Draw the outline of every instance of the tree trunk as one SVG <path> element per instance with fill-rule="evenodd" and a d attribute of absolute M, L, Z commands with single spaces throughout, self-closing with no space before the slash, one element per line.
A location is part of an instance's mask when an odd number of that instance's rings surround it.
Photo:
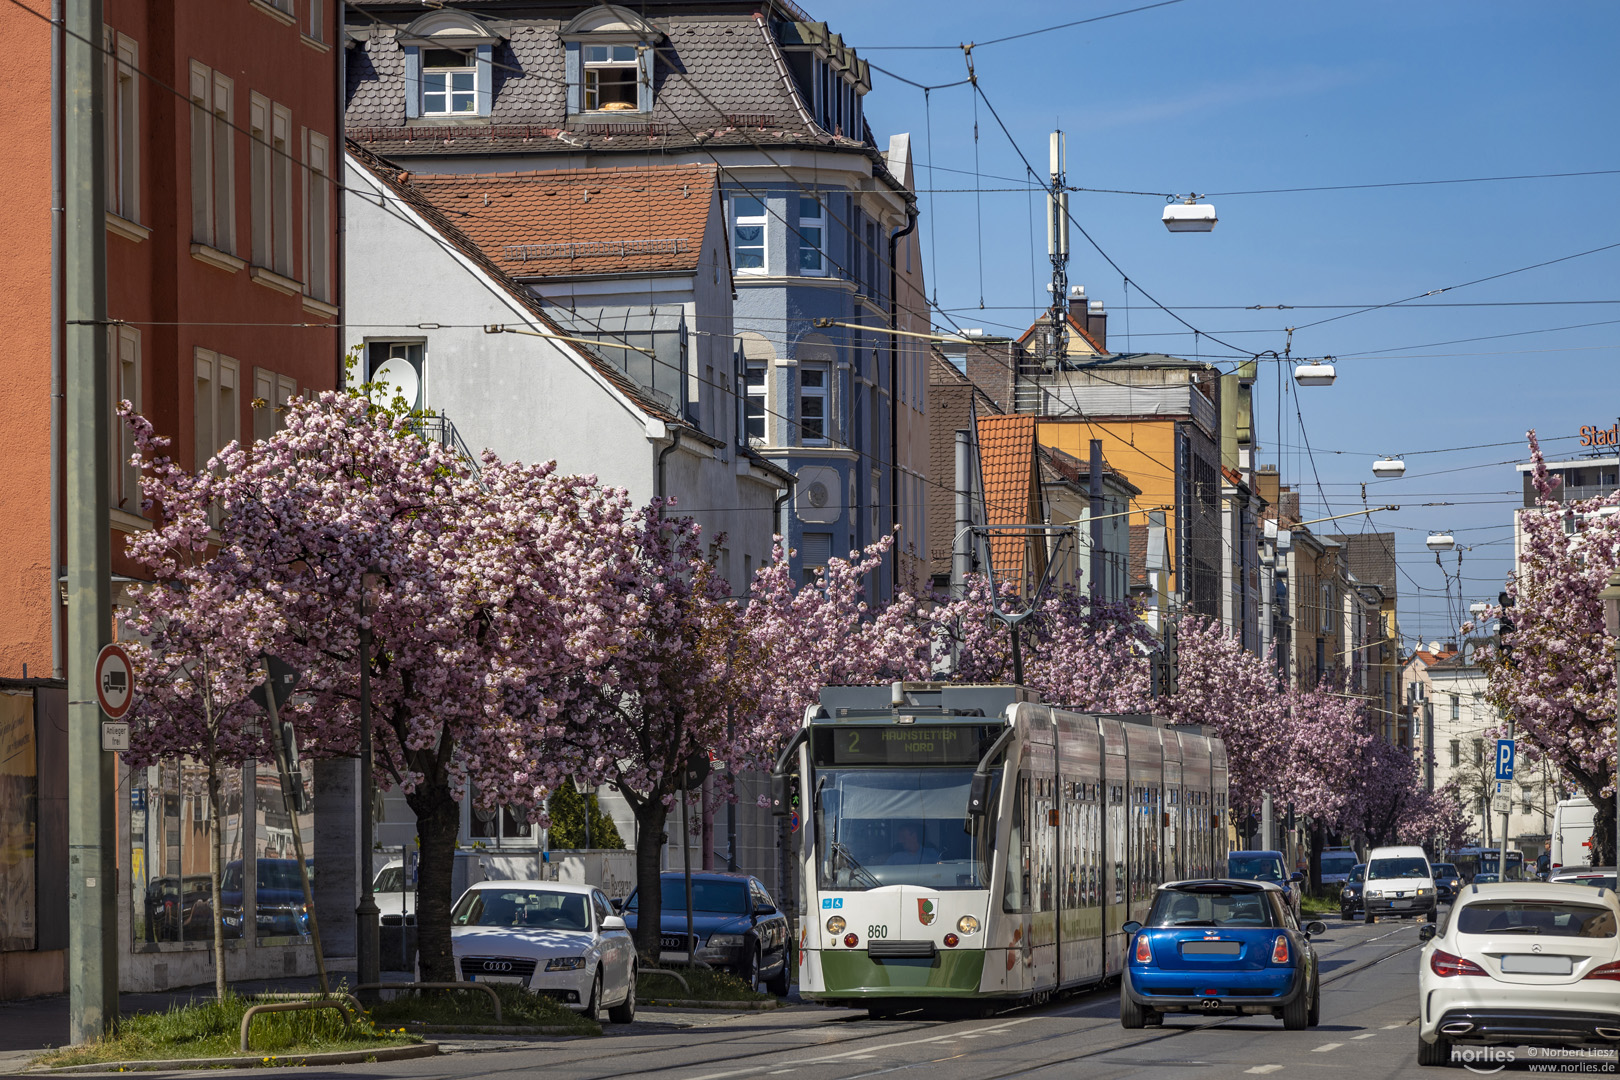
<path fill-rule="evenodd" d="M 222 837 L 223 827 L 221 779 L 215 755 L 210 755 L 208 762 L 208 790 L 211 836 L 209 847 L 210 859 L 210 881 L 212 900 L 212 934 L 215 969 L 215 998 L 224 999 L 228 991 L 222 901 Z"/>
<path fill-rule="evenodd" d="M 460 821 L 459 805 L 447 783 L 423 783 L 405 797 L 416 817 L 420 849 L 416 906 L 421 979 L 425 981 L 459 981 L 451 945 L 450 922 L 455 854 Z"/>
<path fill-rule="evenodd" d="M 662 799 L 655 794 L 634 807 L 637 823 L 636 850 L 637 899 L 635 940 L 638 953 L 655 965 L 661 950 L 659 945 L 662 911 L 661 872 L 661 851 L 664 841 L 668 812 Z"/>
<path fill-rule="evenodd" d="M 1313 817 L 1310 836 L 1311 850 L 1309 861 L 1309 888 L 1311 895 L 1320 895 L 1323 889 L 1321 866 L 1322 850 L 1326 842 L 1326 833 L 1321 822 Z"/>
<path fill-rule="evenodd" d="M 1592 799 L 1594 810 L 1594 828 L 1592 852 L 1592 866 L 1617 866 L 1615 849 L 1616 837 L 1615 803 L 1612 796 Z"/>

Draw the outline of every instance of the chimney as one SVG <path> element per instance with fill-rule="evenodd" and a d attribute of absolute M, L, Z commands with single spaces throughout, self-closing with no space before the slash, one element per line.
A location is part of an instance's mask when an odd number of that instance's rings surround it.
<path fill-rule="evenodd" d="M 1457 643 L 1455 639 L 1448 639 L 1443 644 L 1443 652 L 1447 654 L 1457 653 Z"/>
<path fill-rule="evenodd" d="M 1085 314 L 1083 324 L 1088 334 L 1095 342 L 1100 351 L 1107 353 L 1106 334 L 1107 315 L 1102 300 L 1089 300 L 1086 304 Z"/>

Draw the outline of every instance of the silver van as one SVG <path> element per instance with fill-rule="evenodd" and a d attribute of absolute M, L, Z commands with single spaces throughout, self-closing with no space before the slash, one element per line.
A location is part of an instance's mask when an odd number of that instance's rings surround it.
<path fill-rule="evenodd" d="M 1416 846 L 1391 846 L 1374 848 L 1368 857 L 1363 894 L 1365 921 L 1372 924 L 1379 915 L 1395 915 L 1405 918 L 1421 916 L 1427 921 L 1434 921 L 1437 913 L 1438 901 L 1432 868 L 1423 849 Z"/>

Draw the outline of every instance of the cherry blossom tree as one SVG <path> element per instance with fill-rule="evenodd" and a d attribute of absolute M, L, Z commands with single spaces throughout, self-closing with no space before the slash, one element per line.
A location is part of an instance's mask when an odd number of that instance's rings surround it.
<path fill-rule="evenodd" d="M 484 806 L 539 806 L 553 774 L 548 738 L 582 700 L 582 674 L 606 668 L 642 615 L 629 588 L 636 520 L 625 494 L 545 465 L 504 464 L 486 452 L 480 471 L 417 433 L 410 419 L 341 392 L 289 405 L 283 431 L 247 446 L 229 445 L 195 475 L 177 466 L 147 421 L 132 415 L 145 498 L 162 510 L 157 528 L 131 537 L 129 552 L 151 572 L 154 584 L 137 590 L 138 617 L 159 634 L 164 662 L 147 653 L 137 672 L 144 694 L 166 685 L 167 711 L 149 711 L 132 733 L 138 756 L 188 750 L 208 740 L 208 694 L 224 708 L 214 740 L 224 754 L 263 756 L 262 742 L 241 703 L 262 652 L 278 655 L 304 674 L 300 695 L 285 709 L 306 748 L 318 757 L 356 753 L 360 667 L 369 667 L 375 753 L 383 779 L 400 785 L 416 817 L 422 852 L 417 907 L 423 976 L 436 981 L 455 977 L 449 931 L 452 867 L 462 798 Z M 219 649 L 207 695 L 169 673 L 201 642 Z M 371 570 L 383 575 L 366 614 L 361 612 L 362 579 Z M 365 656 L 358 645 L 364 619 L 375 643 Z"/>
<path fill-rule="evenodd" d="M 1154 638 L 1130 603 L 1102 601 L 1074 588 L 1064 588 L 1038 600 L 1036 613 L 1018 626 L 1023 657 L 1025 684 L 1039 691 L 1047 702 L 1062 708 L 1098 712 L 1135 712 L 1147 709 L 1150 698 L 1148 651 Z M 1014 676 L 1009 630 L 992 612 L 988 579 L 976 574 L 967 580 L 962 599 L 939 605 L 931 614 L 936 652 L 953 651 L 955 660 L 954 682 L 1011 682 Z"/>
<path fill-rule="evenodd" d="M 1519 515 L 1524 541 L 1516 570 L 1506 585 L 1514 630 L 1502 636 L 1506 657 L 1490 653 L 1484 657 L 1490 699 L 1517 723 L 1515 734 L 1525 750 L 1527 764 L 1546 759 L 1590 799 L 1594 807 L 1594 863 L 1614 865 L 1616 740 L 1615 639 L 1606 634 L 1599 595 L 1620 561 L 1620 515 L 1608 509 L 1620 505 L 1620 493 L 1567 503 L 1559 499 L 1559 478 L 1549 473 L 1534 431 L 1528 433 L 1537 506 Z M 1488 617 L 1502 616 L 1501 609 L 1493 609 Z"/>

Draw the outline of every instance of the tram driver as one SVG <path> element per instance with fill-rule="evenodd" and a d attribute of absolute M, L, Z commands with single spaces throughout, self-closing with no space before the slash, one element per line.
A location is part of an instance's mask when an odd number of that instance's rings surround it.
<path fill-rule="evenodd" d="M 938 849 L 924 844 L 920 830 L 914 823 L 904 822 L 896 827 L 896 839 L 899 845 L 891 852 L 888 862 L 892 865 L 921 864 L 940 863 L 941 855 Z"/>

